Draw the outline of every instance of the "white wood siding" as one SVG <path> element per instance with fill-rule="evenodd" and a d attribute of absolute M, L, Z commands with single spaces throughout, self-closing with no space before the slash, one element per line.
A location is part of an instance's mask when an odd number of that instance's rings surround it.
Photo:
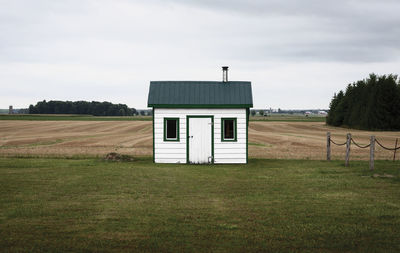
<path fill-rule="evenodd" d="M 186 163 L 186 136 L 186 115 L 194 115 L 214 116 L 214 163 L 246 163 L 246 109 L 242 108 L 238 109 L 187 109 L 175 108 L 171 109 L 163 108 L 154 108 L 154 159 L 156 163 Z M 221 118 L 237 118 L 237 142 L 221 142 Z M 163 138 L 164 134 L 164 118 L 179 118 L 179 129 L 180 141 L 176 142 L 168 141 L 164 142 Z"/>

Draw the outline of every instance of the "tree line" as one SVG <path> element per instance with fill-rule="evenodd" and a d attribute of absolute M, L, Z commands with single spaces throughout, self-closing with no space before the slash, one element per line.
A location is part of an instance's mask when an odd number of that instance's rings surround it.
<path fill-rule="evenodd" d="M 359 129 L 368 130 L 400 130 L 400 79 L 394 74 L 378 76 L 370 73 L 369 78 L 349 84 L 344 93 L 342 90 L 335 94 L 331 100 L 329 113 L 326 120 L 327 124 L 334 126 L 342 126 Z"/>
<path fill-rule="evenodd" d="M 133 116 L 137 111 L 133 108 L 128 108 L 128 106 L 124 104 L 115 104 L 108 102 L 100 102 L 94 101 L 90 102 L 86 101 L 78 101 L 74 102 L 70 101 L 49 101 L 43 100 L 34 105 L 29 105 L 29 114 L 82 114 L 98 116 Z"/>

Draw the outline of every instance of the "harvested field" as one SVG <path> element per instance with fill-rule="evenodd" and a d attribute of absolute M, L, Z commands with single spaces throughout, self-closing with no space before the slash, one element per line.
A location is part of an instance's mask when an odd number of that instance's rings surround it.
<path fill-rule="evenodd" d="M 152 154 L 152 124 L 148 121 L 42 121 L 2 121 L 0 127 L 0 154 L 5 155 L 50 155 L 63 156 L 86 155 L 104 155 L 111 152 L 115 152 L 138 155 L 139 156 L 147 156 Z"/>
<path fill-rule="evenodd" d="M 364 145 L 369 144 L 371 135 L 375 135 L 380 142 L 387 147 L 394 147 L 396 138 L 400 136 L 400 132 L 366 131 L 326 126 L 324 122 L 250 122 L 249 135 L 249 156 L 263 158 L 306 159 L 326 159 L 326 133 L 331 131 L 331 138 L 337 143 L 342 143 L 346 142 L 346 134 L 350 132 L 357 143 Z M 369 159 L 369 148 L 363 149 L 357 148 L 352 143 L 351 150 L 351 159 Z M 344 159 L 345 153 L 345 146 L 336 146 L 332 144 L 332 159 Z M 376 145 L 376 159 L 392 159 L 393 155 L 393 151 L 387 151 Z"/>
<path fill-rule="evenodd" d="M 103 156 L 108 153 L 115 152 L 137 156 L 150 156 L 152 152 L 152 121 L 35 121 L 13 120 L 1 120 L 0 125 L 0 156 L 26 155 L 41 156 L 85 156 L 90 155 Z M 326 126 L 324 122 L 279 122 L 251 121 L 249 129 L 249 157 L 297 159 L 326 159 L 326 132 L 330 130 L 333 140 L 339 143 L 345 142 L 346 133 L 350 131 L 357 142 L 364 145 L 369 143 L 369 136 L 374 135 L 384 146 L 393 147 L 396 137 L 400 137 L 400 132 L 372 132 L 331 127 Z M 352 144 L 351 159 L 369 159 L 369 149 L 358 149 Z M 376 159 L 392 159 L 393 153 L 376 146 Z M 344 147 L 332 146 L 332 159 L 343 159 L 345 151 Z"/>

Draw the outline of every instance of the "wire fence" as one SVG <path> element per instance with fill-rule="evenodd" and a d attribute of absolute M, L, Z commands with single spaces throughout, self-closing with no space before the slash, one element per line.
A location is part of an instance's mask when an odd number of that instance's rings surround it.
<path fill-rule="evenodd" d="M 331 160 L 331 144 L 333 144 L 337 146 L 342 146 L 346 145 L 346 149 L 345 166 L 349 166 L 350 154 L 350 147 L 352 142 L 356 147 L 363 149 L 368 148 L 370 148 L 370 170 L 374 169 L 375 144 L 376 143 L 377 144 L 384 149 L 389 151 L 393 151 L 393 161 L 397 160 L 396 159 L 396 153 L 400 148 L 400 146 L 397 146 L 398 141 L 397 137 L 396 139 L 394 148 L 387 147 L 385 146 L 377 139 L 373 136 L 370 137 L 370 143 L 365 145 L 358 143 L 352 138 L 350 133 L 347 134 L 347 137 L 346 142 L 342 143 L 338 143 L 334 141 L 331 137 L 330 132 L 327 132 L 327 160 Z"/>

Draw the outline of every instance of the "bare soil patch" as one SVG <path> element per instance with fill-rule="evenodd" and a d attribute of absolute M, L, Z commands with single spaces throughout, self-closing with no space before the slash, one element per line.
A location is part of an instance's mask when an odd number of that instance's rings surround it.
<path fill-rule="evenodd" d="M 134 159 L 133 157 L 129 155 L 125 155 L 114 152 L 110 152 L 112 153 L 108 153 L 104 158 L 104 160 L 109 161 L 118 161 L 116 162 L 123 161 L 134 161 Z"/>
<path fill-rule="evenodd" d="M 0 155 L 5 156 L 22 155 L 47 156 L 52 155 L 59 156 L 92 155 L 103 157 L 107 154 L 113 152 L 135 156 L 152 156 L 152 121 L 30 121 L 2 120 L 0 124 Z M 368 144 L 370 136 L 374 135 L 384 145 L 388 147 L 394 147 L 396 137 L 400 137 L 400 132 L 375 132 L 345 129 L 326 126 L 324 122 L 275 122 L 251 121 L 249 127 L 249 156 L 261 158 L 310 159 L 326 159 L 326 132 L 330 130 L 333 141 L 340 143 L 345 142 L 346 133 L 351 132 L 354 139 L 362 145 Z M 369 149 L 361 149 L 352 145 L 351 154 L 351 159 L 369 159 Z M 392 159 L 394 152 L 387 151 L 376 145 L 376 159 Z M 343 159 L 346 148 L 332 145 L 332 159 Z"/>

